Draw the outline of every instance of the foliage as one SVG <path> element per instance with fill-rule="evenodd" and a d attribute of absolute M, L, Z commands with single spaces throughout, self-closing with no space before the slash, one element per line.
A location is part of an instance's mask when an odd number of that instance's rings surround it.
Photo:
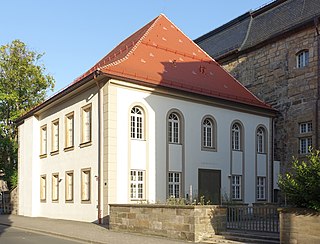
<path fill-rule="evenodd" d="M 4 171 L 6 180 L 13 186 L 16 184 L 17 156 L 17 129 L 14 121 L 29 110 L 40 103 L 45 99 L 47 89 L 53 89 L 54 85 L 54 80 L 52 76 L 45 73 L 45 69 L 44 65 L 39 63 L 43 55 L 33 51 L 29 50 L 25 44 L 19 40 L 15 40 L 11 43 L 6 45 L 0 46 L 0 169 Z"/>
<path fill-rule="evenodd" d="M 205 196 L 200 196 L 199 200 L 196 199 L 198 198 L 194 198 L 192 202 L 184 198 L 176 198 L 173 196 L 171 196 L 167 199 L 166 204 L 169 205 L 211 205 L 211 201 L 209 200 L 206 201 Z"/>
<path fill-rule="evenodd" d="M 307 157 L 307 160 L 299 162 L 297 159 L 294 159 L 292 166 L 292 171 L 286 174 L 282 177 L 280 177 L 279 182 L 280 189 L 284 192 L 287 199 L 291 203 L 298 207 L 313 209 L 320 212 L 320 192 L 319 188 L 320 184 L 320 151 L 310 149 L 310 153 Z"/>

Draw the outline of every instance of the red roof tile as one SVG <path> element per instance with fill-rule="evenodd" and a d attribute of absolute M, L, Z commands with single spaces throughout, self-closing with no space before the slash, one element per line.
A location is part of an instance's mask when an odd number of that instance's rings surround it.
<path fill-rule="evenodd" d="M 152 84 L 210 96 L 270 109 L 270 106 L 261 101 L 250 92 L 227 72 L 214 60 L 180 30 L 168 19 L 164 15 L 160 15 L 121 43 L 95 65 L 88 71 L 73 82 L 77 82 L 91 73 L 98 69 L 108 75 L 115 75 L 119 77 L 127 78 Z"/>

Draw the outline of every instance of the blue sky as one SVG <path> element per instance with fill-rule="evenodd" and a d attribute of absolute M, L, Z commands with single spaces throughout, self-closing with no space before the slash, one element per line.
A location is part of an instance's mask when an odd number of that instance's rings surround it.
<path fill-rule="evenodd" d="M 42 59 L 48 73 L 54 76 L 56 83 L 54 93 L 66 86 L 91 67 L 123 40 L 142 27 L 161 13 L 163 13 L 190 38 L 194 39 L 216 28 L 250 10 L 256 9 L 271 1 L 269 0 L 176 0 L 125 0 L 119 1 L 107 0 L 0 0 L 1 11 L 0 18 L 0 46 L 9 43 L 16 39 L 20 39 L 32 50 L 45 54 Z"/>

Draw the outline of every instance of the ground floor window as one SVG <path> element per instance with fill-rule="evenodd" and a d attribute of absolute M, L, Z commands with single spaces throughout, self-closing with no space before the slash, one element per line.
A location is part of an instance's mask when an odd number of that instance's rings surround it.
<path fill-rule="evenodd" d="M 40 178 L 40 201 L 45 202 L 46 200 L 46 175 L 41 175 Z"/>
<path fill-rule="evenodd" d="M 53 174 L 52 177 L 52 201 L 58 201 L 59 199 L 59 174 Z"/>
<path fill-rule="evenodd" d="M 81 200 L 84 201 L 90 201 L 91 189 L 91 170 L 89 169 L 82 169 L 81 172 Z"/>
<path fill-rule="evenodd" d="M 232 199 L 236 200 L 240 200 L 241 198 L 241 176 L 239 175 L 233 175 L 232 178 Z"/>
<path fill-rule="evenodd" d="M 266 198 L 266 194 L 265 190 L 266 184 L 266 178 L 264 177 L 257 177 L 257 200 L 265 200 Z"/>
<path fill-rule="evenodd" d="M 65 193 L 66 201 L 73 201 L 73 181 L 74 183 L 73 175 L 73 171 L 68 171 L 70 172 L 66 172 L 65 183 Z"/>
<path fill-rule="evenodd" d="M 133 200 L 140 200 L 144 199 L 144 194 L 145 182 L 144 184 L 145 172 L 142 170 L 131 170 L 130 173 L 130 199 Z"/>
<path fill-rule="evenodd" d="M 307 154 L 310 146 L 311 148 L 312 146 L 312 139 L 311 137 L 308 137 L 304 138 L 300 138 L 299 140 L 300 148 L 299 153 L 302 154 Z"/>
<path fill-rule="evenodd" d="M 177 172 L 169 172 L 168 175 L 168 189 L 169 197 L 171 197 L 180 198 L 181 186 L 181 173 Z"/>

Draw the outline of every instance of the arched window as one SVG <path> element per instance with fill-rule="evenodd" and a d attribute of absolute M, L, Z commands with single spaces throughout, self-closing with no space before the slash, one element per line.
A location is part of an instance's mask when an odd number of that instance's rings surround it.
<path fill-rule="evenodd" d="M 203 122 L 203 147 L 210 148 L 214 147 L 213 146 L 213 121 L 208 118 L 206 118 Z"/>
<path fill-rule="evenodd" d="M 265 153 L 265 132 L 263 128 L 259 127 L 257 131 L 257 152 L 260 153 Z"/>
<path fill-rule="evenodd" d="M 241 128 L 240 124 L 236 123 L 234 125 L 233 123 L 232 130 L 232 150 L 240 150 L 241 148 Z"/>
<path fill-rule="evenodd" d="M 178 116 L 176 113 L 172 113 L 169 115 L 168 122 L 168 135 L 169 143 L 179 143 L 180 141 L 180 121 Z"/>
<path fill-rule="evenodd" d="M 299 52 L 296 55 L 297 68 L 302 68 L 308 65 L 309 61 L 309 51 L 307 50 L 303 50 Z"/>
<path fill-rule="evenodd" d="M 136 106 L 131 109 L 131 138 L 134 139 L 143 139 L 143 135 L 144 117 L 143 110 L 140 108 Z"/>

